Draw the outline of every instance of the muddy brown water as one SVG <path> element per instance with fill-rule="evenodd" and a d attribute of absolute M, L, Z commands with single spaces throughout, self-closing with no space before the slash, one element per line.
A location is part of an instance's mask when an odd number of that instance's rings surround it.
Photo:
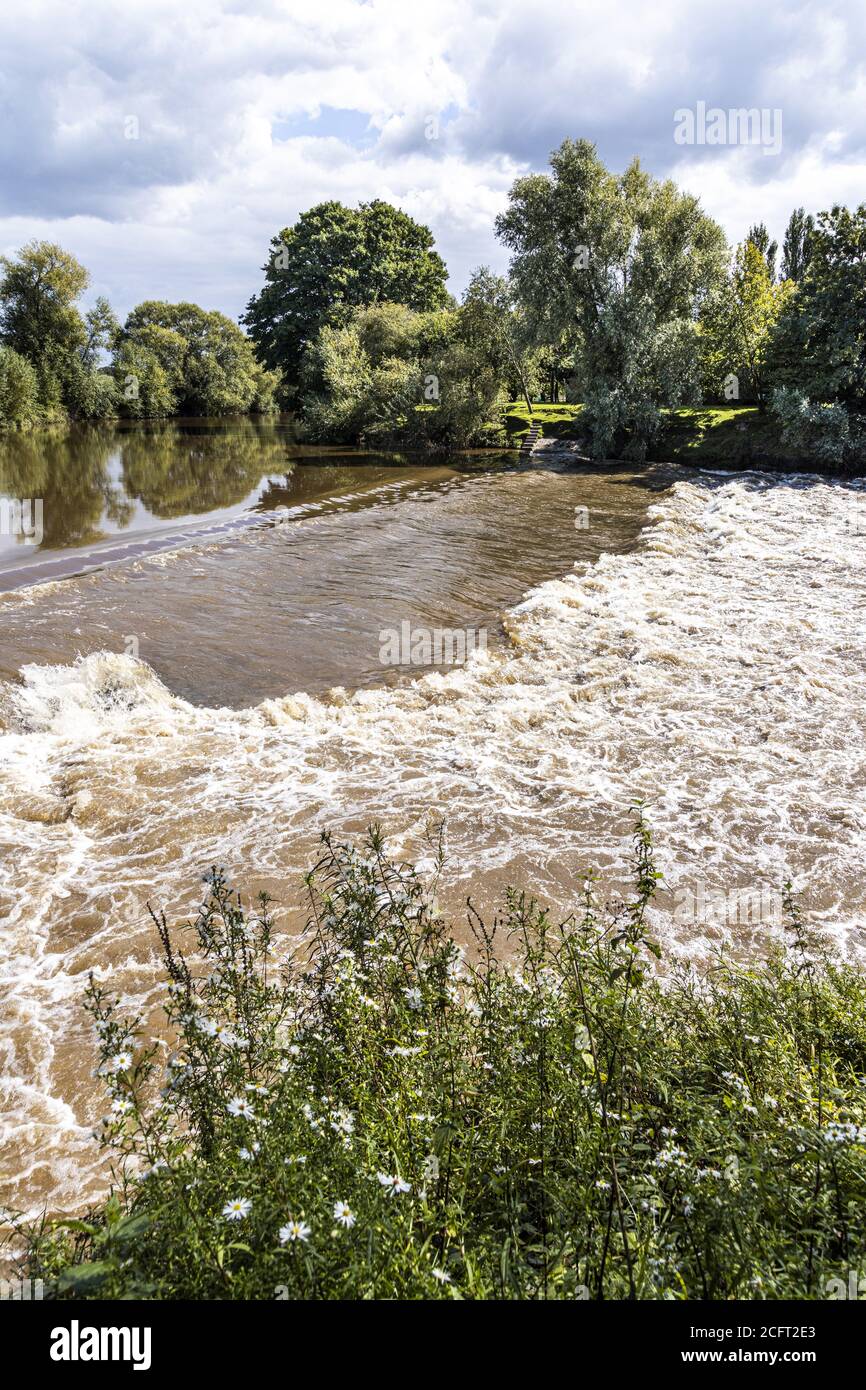
<path fill-rule="evenodd" d="M 753 951 L 779 932 L 772 895 L 790 875 L 810 912 L 851 952 L 863 949 L 866 744 L 862 699 L 866 610 L 866 493 L 862 484 L 786 475 L 696 473 L 667 468 L 516 466 L 515 456 L 478 453 L 443 462 L 299 447 L 283 426 L 199 422 L 188 426 L 88 431 L 0 445 L 0 495 L 44 499 L 42 545 L 7 535 L 0 558 L 0 914 L 2 934 L 0 1197 L 12 1206 L 78 1205 L 104 1182 L 89 1132 L 100 1105 L 92 1078 L 93 1044 L 79 1007 L 86 971 L 96 969 L 131 1002 L 152 1007 L 161 991 L 147 901 L 178 917 L 199 901 L 201 872 L 219 861 L 249 893 L 266 886 L 277 897 L 287 929 L 302 917 L 300 881 L 323 827 L 354 835 L 381 821 L 396 855 L 425 863 L 430 818 L 446 818 L 449 856 L 441 902 L 458 920 L 467 892 L 489 912 L 507 883 L 527 886 L 565 913 L 590 867 L 614 888 L 627 877 L 632 800 L 646 798 L 667 880 L 656 923 L 669 951 L 700 958 L 724 940 Z M 423 657 L 426 634 L 484 633 L 485 644 L 462 665 L 395 663 L 390 639 L 405 626 Z"/>

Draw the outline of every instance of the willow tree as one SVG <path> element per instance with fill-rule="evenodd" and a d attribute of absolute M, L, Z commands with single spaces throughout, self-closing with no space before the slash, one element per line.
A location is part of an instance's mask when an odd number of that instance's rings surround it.
<path fill-rule="evenodd" d="M 635 159 L 621 176 L 607 171 L 591 142 L 566 140 L 551 157 L 551 172 L 521 177 L 512 188 L 508 207 L 496 220 L 497 235 L 512 252 L 510 278 L 539 346 L 567 345 L 573 367 L 572 394 L 585 402 L 584 416 L 597 458 L 614 450 L 642 458 L 661 423 L 660 409 L 696 399 L 699 391 L 696 319 L 704 299 L 724 278 L 728 246 L 721 228 L 703 212 L 697 198 L 679 191 L 672 181 L 655 181 Z"/>

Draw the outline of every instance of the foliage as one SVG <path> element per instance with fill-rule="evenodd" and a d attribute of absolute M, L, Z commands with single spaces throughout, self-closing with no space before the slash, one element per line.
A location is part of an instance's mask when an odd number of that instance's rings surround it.
<path fill-rule="evenodd" d="M 774 282 L 776 278 L 776 260 L 778 249 L 778 241 L 771 239 L 765 223 L 761 222 L 752 226 L 747 233 L 746 242 L 755 247 L 765 262 L 770 282 Z"/>
<path fill-rule="evenodd" d="M 852 211 L 837 205 L 819 216 L 816 227 L 808 236 L 809 257 L 804 277 L 780 317 L 771 343 L 768 362 L 772 385 L 798 389 L 812 401 L 828 404 L 837 402 L 856 412 L 866 412 L 866 203 Z"/>
<path fill-rule="evenodd" d="M 774 327 L 794 291 L 793 282 L 773 283 L 765 255 L 753 239 L 747 239 L 737 250 L 728 278 L 706 301 L 700 320 L 701 367 L 705 397 L 715 401 L 723 398 L 754 402 L 765 405 L 767 390 L 767 355 Z"/>
<path fill-rule="evenodd" d="M 177 410 L 177 403 L 169 374 L 163 366 L 156 352 L 143 344 L 129 340 L 120 342 L 114 356 L 112 367 L 123 413 L 134 418 L 159 418 L 175 414 Z"/>
<path fill-rule="evenodd" d="M 118 392 L 116 382 L 112 373 L 88 369 L 78 358 L 73 358 L 64 364 L 63 377 L 63 398 L 67 409 L 77 419 L 93 421 L 116 417 L 120 413 Z"/>
<path fill-rule="evenodd" d="M 86 314 L 84 319 L 86 338 L 81 353 L 81 362 L 92 371 L 98 364 L 102 353 L 113 351 L 120 333 L 120 325 L 107 299 L 99 295 L 94 305 Z"/>
<path fill-rule="evenodd" d="M 800 283 L 804 277 L 810 258 L 810 241 L 814 226 L 814 219 L 812 215 L 807 215 L 801 207 L 792 211 L 784 237 L 781 270 L 781 279 Z"/>
<path fill-rule="evenodd" d="M 304 417 L 311 437 L 353 442 L 362 437 L 393 436 L 406 429 L 410 414 L 423 399 L 421 360 L 422 345 L 429 328 L 427 318 L 403 305 L 385 302 L 354 310 L 342 326 L 324 325 L 305 353 L 302 377 L 314 387 L 303 398 Z"/>
<path fill-rule="evenodd" d="M 336 201 L 320 203 L 302 214 L 296 223 L 273 237 L 262 290 L 250 300 L 243 320 L 254 339 L 259 357 L 269 368 L 282 370 L 289 388 L 299 383 L 304 352 L 323 327 L 344 324 L 346 310 L 385 301 L 399 303 L 419 313 L 447 306 L 446 265 L 433 248 L 433 238 L 429 229 L 381 199 L 351 209 Z"/>
<path fill-rule="evenodd" d="M 521 393 L 530 412 L 532 408 L 531 390 L 537 383 L 539 353 L 531 351 L 531 338 L 523 315 L 516 304 L 513 290 L 507 279 L 495 275 L 485 266 L 473 272 L 462 303 L 460 318 L 461 335 L 467 345 L 483 353 L 489 366 L 503 383 L 514 383 Z"/>
<path fill-rule="evenodd" d="M 503 381 L 509 357 L 487 316 L 489 306 L 480 307 L 470 291 L 461 309 L 418 313 L 403 305 L 384 302 L 353 310 L 342 326 L 325 325 L 305 352 L 301 379 L 310 386 L 302 397 L 304 420 L 311 438 L 345 442 L 384 442 L 411 447 L 456 446 L 473 440 L 504 398 Z"/>
<path fill-rule="evenodd" d="M 0 336 L 5 344 L 34 363 L 44 358 L 60 354 L 72 355 L 80 352 L 86 344 L 86 329 L 76 302 L 89 283 L 89 274 L 76 258 L 56 244 L 33 240 L 23 247 L 16 258 L 0 257 Z"/>
<path fill-rule="evenodd" d="M 323 856 L 308 878 L 310 922 L 302 938 L 279 937 L 266 898 L 250 913 L 219 871 L 212 874 L 196 920 L 180 935 L 157 919 L 169 992 L 164 1000 L 171 1043 L 153 1040 L 93 978 L 86 993 L 110 1104 L 99 1137 L 117 1164 L 117 1186 L 107 1203 L 80 1220 L 47 1220 L 30 1229 L 28 1271 L 59 1298 L 585 1298 L 698 1299 L 827 1297 L 828 1281 L 861 1267 L 866 1247 L 866 980 L 810 936 L 788 896 L 786 944 L 746 967 L 722 955 L 700 971 L 670 962 L 660 979 L 647 919 L 658 879 L 648 828 L 637 816 L 633 889 L 627 902 L 600 909 L 590 880 L 577 911 L 559 925 L 522 893 L 509 892 L 502 916 L 488 926 L 470 909 L 475 944 L 471 956 L 457 947 L 430 901 L 445 858 L 439 840 L 433 886 L 425 888 L 415 870 L 389 862 L 378 830 L 358 850 L 324 838 Z"/>
<path fill-rule="evenodd" d="M 31 424 L 39 418 L 40 412 L 37 375 L 29 360 L 7 347 L 0 346 L 0 427 L 19 427 Z"/>
<path fill-rule="evenodd" d="M 593 452 L 598 458 L 616 449 L 641 457 L 658 426 L 658 407 L 690 400 L 697 394 L 694 316 L 707 293 L 723 278 L 726 243 L 720 227 L 703 213 L 696 198 L 680 193 L 672 182 L 654 181 L 635 160 L 619 178 L 606 170 L 591 142 L 566 140 L 551 157 L 552 172 L 520 178 L 512 188 L 509 208 L 496 219 L 497 233 L 512 252 L 511 273 L 516 294 L 528 318 L 536 343 L 558 349 L 566 341 L 573 352 L 573 395 L 586 402 L 586 421 L 593 434 Z"/>
<path fill-rule="evenodd" d="M 839 403 L 823 403 L 810 401 L 803 393 L 792 388 L 778 387 L 773 391 L 771 410 L 780 422 L 782 439 L 800 452 L 811 455 L 824 464 L 841 465 L 855 452 L 862 432 L 859 422 Z"/>
<path fill-rule="evenodd" d="M 120 336 L 115 371 L 120 378 L 132 377 L 138 393 L 122 394 L 130 415 L 175 413 L 216 416 L 246 412 L 261 400 L 273 402 L 276 376 L 267 377 L 254 355 L 252 344 L 240 328 L 220 312 L 208 312 L 191 303 L 169 304 L 159 301 L 145 301 L 129 314 Z M 145 375 L 143 381 L 135 369 L 135 348 L 145 354 L 138 359 Z"/>

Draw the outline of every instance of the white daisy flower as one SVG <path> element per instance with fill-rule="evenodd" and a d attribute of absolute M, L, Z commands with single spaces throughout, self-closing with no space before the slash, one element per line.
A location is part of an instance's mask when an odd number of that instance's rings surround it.
<path fill-rule="evenodd" d="M 245 1097 L 235 1097 L 229 1103 L 227 1109 L 229 1114 L 233 1117 L 241 1117 L 247 1119 L 254 1119 L 254 1112 L 250 1103 Z"/>
<path fill-rule="evenodd" d="M 121 1051 L 112 1058 L 110 1065 L 115 1072 L 121 1072 L 129 1070 L 132 1065 L 132 1054 L 128 1051 Z"/>
<path fill-rule="evenodd" d="M 306 1242 L 311 1234 L 311 1227 L 302 1221 L 291 1220 L 281 1228 L 279 1234 L 280 1243 L 284 1245 L 288 1243 L 297 1241 Z"/>
<path fill-rule="evenodd" d="M 348 1136 L 354 1132 L 355 1124 L 354 1118 L 348 1110 L 342 1109 L 331 1112 L 330 1126 L 334 1131 Z"/>
<path fill-rule="evenodd" d="M 224 1205 L 222 1213 L 225 1218 L 229 1220 L 240 1220 L 245 1218 L 249 1215 L 252 1205 L 251 1200 L 246 1198 L 236 1198 L 229 1201 Z"/>
<path fill-rule="evenodd" d="M 410 1192 L 412 1187 L 398 1175 L 391 1175 L 379 1172 L 377 1178 L 381 1185 L 389 1190 L 389 1195 L 395 1195 Z"/>
<path fill-rule="evenodd" d="M 333 1209 L 333 1213 L 335 1221 L 346 1229 L 350 1229 L 355 1225 L 356 1219 L 355 1215 L 347 1203 L 340 1201 L 335 1201 Z"/>

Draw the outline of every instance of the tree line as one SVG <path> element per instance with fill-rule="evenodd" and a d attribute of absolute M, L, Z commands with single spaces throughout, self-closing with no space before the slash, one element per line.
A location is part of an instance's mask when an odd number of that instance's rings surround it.
<path fill-rule="evenodd" d="M 270 412 L 276 408 L 281 376 L 263 366 L 248 335 L 222 313 L 205 311 L 193 303 L 170 304 L 152 299 L 137 306 L 121 325 L 103 296 L 84 314 L 77 304 L 90 282 L 89 273 L 74 256 L 56 244 L 33 240 L 13 258 L 0 257 L 0 424 L 19 426 L 76 419 L 92 422 L 112 417 L 157 418 L 178 415 L 226 415 L 251 411 Z"/>
<path fill-rule="evenodd" d="M 567 139 L 551 156 L 549 170 L 517 179 L 494 229 L 511 256 L 506 277 L 478 268 L 459 303 L 447 292 L 447 271 L 429 229 L 381 199 L 350 208 L 334 200 L 315 205 L 272 239 L 261 285 L 238 324 L 192 305 L 146 301 L 120 327 L 104 299 L 82 316 L 75 304 L 87 285 L 87 271 L 59 247 L 34 242 L 1 266 L 0 290 L 0 419 L 16 422 L 64 413 L 89 420 L 117 412 L 140 417 L 292 408 L 313 440 L 450 446 L 491 441 L 508 400 L 560 399 L 581 404 L 580 423 L 592 455 L 644 458 L 663 427 L 665 410 L 679 406 L 752 404 L 776 417 L 783 439 L 824 459 L 840 460 L 862 447 L 866 393 L 866 207 L 792 212 L 780 252 L 763 223 L 755 223 L 735 249 L 694 197 L 650 175 L 635 159 L 621 175 L 607 170 L 591 141 Z"/>

